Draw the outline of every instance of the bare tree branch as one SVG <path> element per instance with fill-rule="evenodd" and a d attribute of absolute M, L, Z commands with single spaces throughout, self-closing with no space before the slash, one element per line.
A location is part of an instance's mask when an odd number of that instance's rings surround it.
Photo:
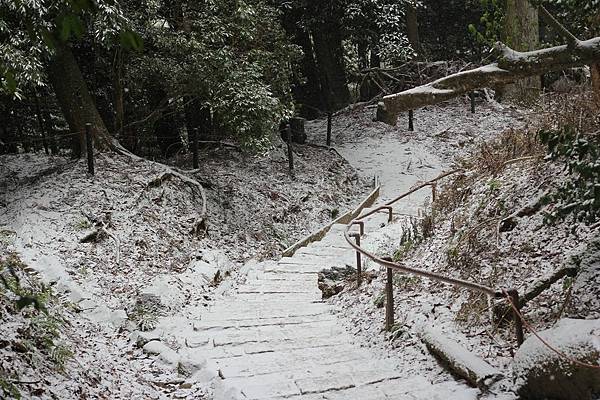
<path fill-rule="evenodd" d="M 576 37 L 563 25 L 551 14 L 550 14 L 544 6 L 540 5 L 539 8 L 539 13 L 546 22 L 546 23 L 552 27 L 567 40 L 567 44 L 569 48 L 573 48 L 577 46 L 580 42 L 578 38 Z"/>

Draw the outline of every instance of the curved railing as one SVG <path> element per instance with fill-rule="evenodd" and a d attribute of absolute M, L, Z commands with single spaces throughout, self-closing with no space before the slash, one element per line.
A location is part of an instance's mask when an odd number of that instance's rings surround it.
<path fill-rule="evenodd" d="M 357 285 L 361 285 L 362 275 L 362 255 L 387 269 L 386 294 L 386 330 L 390 330 L 394 323 L 393 303 L 393 291 L 392 280 L 394 271 L 398 271 L 427 278 L 433 280 L 479 292 L 495 298 L 508 298 L 511 304 L 519 305 L 519 296 L 517 290 L 500 288 L 496 289 L 482 285 L 478 283 L 457 278 L 446 276 L 426 270 L 411 267 L 395 262 L 390 257 L 380 257 L 366 250 L 361 247 L 360 239 L 364 232 L 364 220 L 378 212 L 387 211 L 389 223 L 393 221 L 393 205 L 404 198 L 427 187 L 431 187 L 432 193 L 432 201 L 435 201 L 436 195 L 437 182 L 444 178 L 457 173 L 465 172 L 462 168 L 444 173 L 433 179 L 421 184 L 380 206 L 354 219 L 348 223 L 344 232 L 345 239 L 356 252 L 357 258 Z M 521 319 L 518 315 L 519 311 L 516 307 L 513 311 L 515 324 L 515 332 L 518 345 L 523 343 L 523 328 Z M 355 225 L 359 226 L 359 232 L 349 232 Z"/>

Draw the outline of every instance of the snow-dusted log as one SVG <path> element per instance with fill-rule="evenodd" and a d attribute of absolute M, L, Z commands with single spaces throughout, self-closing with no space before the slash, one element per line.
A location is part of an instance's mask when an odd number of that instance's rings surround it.
<path fill-rule="evenodd" d="M 475 90 L 514 82 L 522 78 L 600 62 L 600 36 L 592 39 L 539 50 L 526 52 L 518 52 L 501 43 L 497 44 L 496 48 L 501 55 L 497 62 L 474 69 L 453 74 L 430 83 L 401 92 L 383 97 L 377 108 L 377 120 L 395 125 L 399 113 L 429 105 L 439 103 Z"/>
<path fill-rule="evenodd" d="M 501 372 L 454 341 L 450 339 L 438 329 L 432 328 L 425 330 L 422 334 L 421 338 L 431 352 L 452 372 L 464 378 L 473 385 L 482 388 L 488 388 L 503 377 Z"/>

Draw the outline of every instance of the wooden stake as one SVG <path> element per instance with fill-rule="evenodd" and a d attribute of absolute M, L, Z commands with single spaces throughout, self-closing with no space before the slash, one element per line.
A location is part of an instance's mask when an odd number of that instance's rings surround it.
<path fill-rule="evenodd" d="M 199 168 L 198 146 L 198 137 L 199 135 L 198 128 L 194 128 L 193 131 L 193 142 L 192 146 L 193 158 L 193 168 L 195 169 Z"/>
<path fill-rule="evenodd" d="M 331 141 L 332 121 L 332 113 L 330 112 L 328 112 L 327 117 L 327 131 L 326 144 L 327 146 L 331 146 Z"/>
<path fill-rule="evenodd" d="M 93 144 L 92 131 L 91 133 L 92 123 L 85 123 L 85 134 L 86 140 L 87 154 L 88 174 L 95 175 L 94 164 Z"/>

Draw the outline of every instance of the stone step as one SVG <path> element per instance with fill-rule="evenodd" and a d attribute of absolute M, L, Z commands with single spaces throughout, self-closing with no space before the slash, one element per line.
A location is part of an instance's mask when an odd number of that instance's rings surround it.
<path fill-rule="evenodd" d="M 277 272 L 267 271 L 263 271 L 255 276 L 255 279 L 259 281 L 265 280 L 268 281 L 290 281 L 305 282 L 303 281 L 312 282 L 317 282 L 318 277 L 317 273 L 309 273 L 303 274 L 291 273 L 287 273 L 284 271 L 278 271 Z"/>
<path fill-rule="evenodd" d="M 260 343 L 273 341 L 296 340 L 313 339 L 317 340 L 327 337 L 344 335 L 347 334 L 336 319 L 290 324 L 237 327 L 233 326 L 223 329 L 210 329 L 206 330 L 202 329 L 195 332 L 195 334 L 188 337 L 188 343 L 192 346 L 211 345 L 216 346 L 239 345 L 249 343 Z"/>
<path fill-rule="evenodd" d="M 257 400 L 263 399 L 335 392 L 352 388 L 362 387 L 381 382 L 395 382 L 400 378 L 400 374 L 392 369 L 384 361 L 366 361 L 359 358 L 358 362 L 353 361 L 323 365 L 314 365 L 307 369 L 298 368 L 265 374 L 225 379 L 221 381 L 228 388 L 242 388 L 244 398 Z"/>
<path fill-rule="evenodd" d="M 347 337 L 343 340 L 338 337 L 327 337 L 321 338 L 317 343 L 313 338 L 289 340 L 291 339 L 265 341 L 258 343 L 248 343 L 237 345 L 214 347 L 208 340 L 201 343 L 195 342 L 195 337 L 188 337 L 184 342 L 184 347 L 179 351 L 183 353 L 192 353 L 201 359 L 216 359 L 236 357 L 264 353 L 274 353 L 295 350 L 320 349 L 336 347 L 349 344 Z"/>
<path fill-rule="evenodd" d="M 369 353 L 365 350 L 359 351 L 353 346 L 345 344 L 340 344 L 336 346 L 298 349 L 274 352 L 249 354 L 239 357 L 224 358 L 217 360 L 217 364 L 224 378 L 240 377 L 271 374 L 283 371 L 300 373 L 306 370 L 312 370 L 318 367 L 325 367 L 330 366 L 329 371 L 344 369 L 351 370 L 351 366 L 357 361 L 369 362 Z"/>
<path fill-rule="evenodd" d="M 258 296 L 264 297 L 264 300 L 274 302 L 286 302 L 290 300 L 303 300 L 307 302 L 321 301 L 321 297 L 316 293 L 295 293 L 291 294 L 287 293 L 239 293 L 235 296 L 241 300 L 253 301 L 258 299 L 257 295 Z"/>
<path fill-rule="evenodd" d="M 276 326 L 295 325 L 301 325 L 311 323 L 336 320 L 335 316 L 329 313 L 321 313 L 310 316 L 286 316 L 278 317 L 233 319 L 230 318 L 226 319 L 203 319 L 194 323 L 193 327 L 195 331 L 215 330 L 266 326 L 278 325 Z"/>
<path fill-rule="evenodd" d="M 289 283 L 291 282 L 282 283 L 268 284 L 264 282 L 258 282 L 260 283 L 247 284 L 238 288 L 238 293 L 247 294 L 253 293 L 262 294 L 269 294 L 286 293 L 290 294 L 303 293 L 309 293 L 313 294 L 319 292 L 318 288 L 315 288 L 313 282 L 309 285 L 298 284 L 297 282 Z"/>
<path fill-rule="evenodd" d="M 234 300 L 216 304 L 210 307 L 200 316 L 200 320 L 222 320 L 226 319 L 237 320 L 263 318 L 286 317 L 306 316 L 330 313 L 331 305 L 322 302 L 322 301 L 310 303 L 291 301 L 283 303 L 274 304 L 267 299 L 257 299 L 259 300 L 243 302 L 238 300 Z"/>
<path fill-rule="evenodd" d="M 318 289 L 318 274 L 322 269 L 356 264 L 356 253 L 342 235 L 347 226 L 335 223 L 323 239 L 298 250 L 293 256 L 259 265 L 237 289 L 235 295 L 215 299 L 215 304 L 200 310 L 199 320 L 193 322 L 193 331 L 186 333 L 185 341 L 179 349 L 180 356 L 207 360 L 207 365 L 216 376 L 215 387 L 215 400 L 301 399 L 306 400 L 326 399 L 341 400 L 419 400 L 440 399 L 474 400 L 478 391 L 470 392 L 454 382 L 433 385 L 422 377 L 407 379 L 396 368 L 396 361 L 388 358 L 378 359 L 372 350 L 362 348 L 345 329 L 333 312 L 334 306 L 321 300 L 321 293 Z M 387 222 L 387 213 L 378 213 L 367 221 L 363 243 L 369 245 L 371 239 L 368 234 Z M 386 228 L 392 236 L 396 232 L 393 225 Z"/>
<path fill-rule="evenodd" d="M 349 245 L 348 248 L 337 248 L 321 244 L 320 246 L 311 246 L 300 249 L 296 252 L 293 258 L 296 258 L 300 255 L 305 255 L 321 257 L 343 257 L 353 252 Z"/>

